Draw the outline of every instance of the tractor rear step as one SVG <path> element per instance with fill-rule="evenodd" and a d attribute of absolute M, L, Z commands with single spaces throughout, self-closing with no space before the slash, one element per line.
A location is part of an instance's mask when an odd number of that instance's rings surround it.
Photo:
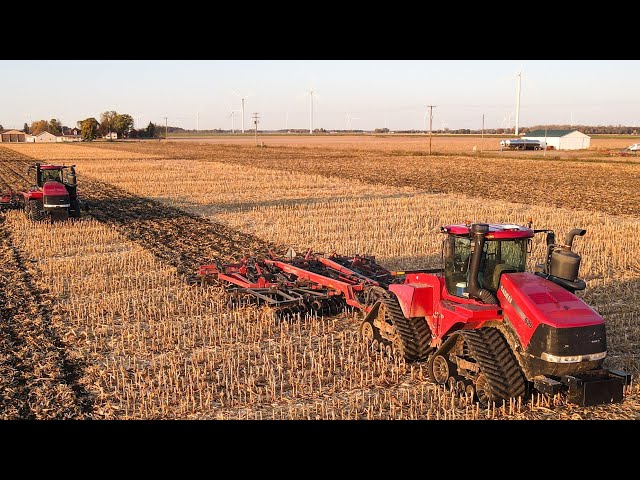
<path fill-rule="evenodd" d="M 557 379 L 544 376 L 534 377 L 534 387 L 541 393 L 552 396 L 558 393 L 567 393 L 567 400 L 571 403 L 586 407 L 601 404 L 618 403 L 623 401 L 624 386 L 629 385 L 631 381 L 631 375 L 626 372 L 615 370 L 600 369 L 577 374 L 565 375 Z"/>

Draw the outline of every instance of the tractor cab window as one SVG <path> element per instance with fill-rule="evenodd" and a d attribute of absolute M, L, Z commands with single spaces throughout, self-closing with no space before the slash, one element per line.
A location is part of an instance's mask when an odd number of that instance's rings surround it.
<path fill-rule="evenodd" d="M 459 284 L 464 290 L 466 293 L 466 288 L 461 285 L 467 285 L 467 276 L 470 263 L 470 254 L 471 240 L 467 237 L 457 237 L 452 235 L 447 237 L 444 241 L 445 284 L 448 292 L 453 295 L 456 295 L 463 291 L 458 288 Z"/>
<path fill-rule="evenodd" d="M 500 276 L 503 273 L 524 272 L 526 264 L 527 244 L 527 239 L 517 239 L 513 240 L 487 240 L 484 245 L 478 276 L 479 286 L 491 291 L 496 292 L 499 286 Z"/>
<path fill-rule="evenodd" d="M 40 170 L 41 184 L 42 185 L 48 181 L 56 181 L 60 182 L 62 181 L 61 176 L 61 172 L 58 170 L 46 170 L 42 169 L 44 170 Z"/>

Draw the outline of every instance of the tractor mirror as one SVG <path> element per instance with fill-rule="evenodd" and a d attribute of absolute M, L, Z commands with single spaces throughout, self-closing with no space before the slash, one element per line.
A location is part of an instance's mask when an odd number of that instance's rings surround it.
<path fill-rule="evenodd" d="M 531 238 L 530 237 L 527 241 L 527 253 L 530 254 L 532 253 L 532 245 L 533 243 Z"/>
<path fill-rule="evenodd" d="M 549 232 L 547 232 L 546 238 L 546 242 L 547 246 L 554 244 L 555 244 L 555 233 L 551 231 Z"/>

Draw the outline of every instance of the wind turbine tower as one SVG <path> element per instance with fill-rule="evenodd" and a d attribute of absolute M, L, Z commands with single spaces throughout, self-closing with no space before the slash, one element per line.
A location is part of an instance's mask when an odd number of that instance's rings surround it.
<path fill-rule="evenodd" d="M 312 88 L 310 91 L 310 128 L 309 133 L 312 134 L 313 134 L 313 94 L 314 92 Z"/>
<path fill-rule="evenodd" d="M 242 112 L 242 133 L 245 133 L 245 127 L 244 123 L 245 119 L 245 105 L 244 107 L 245 99 L 247 97 L 241 97 L 241 102 L 242 108 L 241 106 Z"/>
<path fill-rule="evenodd" d="M 231 133 L 234 134 L 235 132 L 234 126 L 234 122 L 235 114 L 240 111 L 236 110 L 231 110 L 229 117 L 230 119 L 231 117 Z"/>
<path fill-rule="evenodd" d="M 245 133 L 245 126 L 244 122 L 245 118 L 245 99 L 248 98 L 248 95 L 242 96 L 237 93 L 238 92 L 233 91 L 233 93 L 241 99 L 241 104 L 242 124 L 242 133 Z"/>
<path fill-rule="evenodd" d="M 519 135 L 519 124 L 520 104 L 521 90 L 522 70 L 522 66 L 517 76 L 518 77 L 517 90 L 516 114 L 515 123 L 515 135 Z"/>

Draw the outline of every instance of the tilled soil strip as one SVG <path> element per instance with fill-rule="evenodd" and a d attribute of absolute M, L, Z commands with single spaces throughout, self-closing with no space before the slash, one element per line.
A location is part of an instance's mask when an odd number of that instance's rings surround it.
<path fill-rule="evenodd" d="M 158 258 L 177 268 L 177 273 L 187 279 L 192 279 L 200 265 L 217 261 L 226 261 L 237 260 L 244 255 L 266 255 L 270 249 L 279 255 L 284 253 L 283 247 L 262 240 L 255 236 L 232 229 L 226 226 L 144 197 L 133 195 L 111 184 L 85 178 L 79 187 L 83 195 L 90 203 L 92 216 L 100 221 L 114 226 L 125 237 L 149 250 Z"/>
<path fill-rule="evenodd" d="M 66 356 L 64 345 L 57 332 L 52 311 L 52 303 L 36 285 L 17 249 L 12 243 L 10 233 L 4 225 L 0 224 L 0 317 L 0 419 L 63 419 L 88 417 L 92 409 L 90 398 L 78 381 L 81 367 Z"/>

